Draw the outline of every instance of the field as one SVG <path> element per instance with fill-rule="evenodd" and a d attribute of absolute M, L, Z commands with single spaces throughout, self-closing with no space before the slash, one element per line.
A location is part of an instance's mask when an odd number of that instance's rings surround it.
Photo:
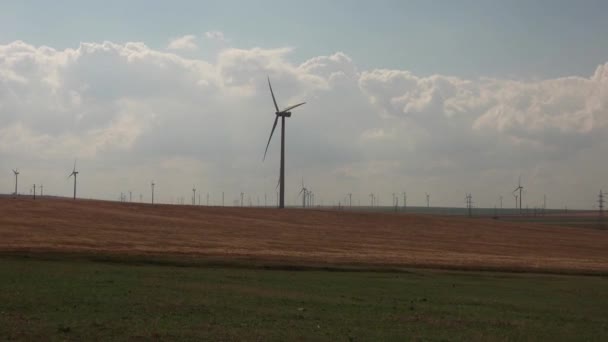
<path fill-rule="evenodd" d="M 453 340 L 605 340 L 608 335 L 608 231 L 535 222 L 433 215 L 289 209 L 234 208 L 151 205 L 57 199 L 14 199 L 0 198 L 0 339 L 33 340 L 175 340 L 399 340 L 408 339 Z"/>
<path fill-rule="evenodd" d="M 111 262 L 96 262 L 55 258 L 51 260 L 11 258 L 0 258 L 0 303 L 0 340 L 193 340 L 252 341 L 319 340 L 338 341 L 435 340 L 487 341 L 492 340 L 564 340 L 603 341 L 608 335 L 608 280 L 604 277 L 512 274 L 417 270 L 410 272 L 347 272 L 271 270 L 240 268 L 186 267 L 132 263 L 127 259 L 116 259 Z"/>
<path fill-rule="evenodd" d="M 0 199 L 0 252 L 21 252 L 94 253 L 108 255 L 138 255 L 176 257 L 184 259 L 295 265 L 314 265 L 399 268 L 404 267 L 425 267 L 482 270 L 511 270 L 577 273 L 606 273 L 608 269 L 608 230 L 584 229 L 500 220 L 428 215 L 329 211 L 320 210 L 205 207 L 131 204 L 99 201 L 43 200 L 20 200 Z"/>

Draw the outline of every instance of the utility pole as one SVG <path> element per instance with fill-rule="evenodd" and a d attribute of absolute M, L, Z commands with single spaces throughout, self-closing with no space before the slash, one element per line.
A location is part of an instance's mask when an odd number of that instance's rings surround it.
<path fill-rule="evenodd" d="M 469 194 L 467 194 L 465 198 L 466 200 L 468 215 L 468 217 L 472 217 L 472 196 L 469 192 Z"/>
<path fill-rule="evenodd" d="M 604 202 L 604 194 L 602 190 L 600 190 L 598 204 L 599 202 L 599 211 L 600 215 L 603 215 Z"/>

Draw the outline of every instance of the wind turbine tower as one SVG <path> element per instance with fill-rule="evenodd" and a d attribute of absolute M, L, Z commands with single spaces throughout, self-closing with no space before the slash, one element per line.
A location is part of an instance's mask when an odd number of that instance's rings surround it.
<path fill-rule="evenodd" d="M 430 208 L 430 196 L 427 192 L 426 194 L 427 208 Z"/>
<path fill-rule="evenodd" d="M 151 204 L 154 204 L 154 195 L 155 185 L 157 185 L 153 182 L 155 181 L 151 181 Z"/>
<path fill-rule="evenodd" d="M 19 169 L 14 169 L 12 170 L 15 176 L 15 190 L 14 195 L 17 196 L 18 194 L 18 175 L 21 173 L 17 170 Z"/>
<path fill-rule="evenodd" d="M 193 185 L 193 190 L 192 188 L 193 194 L 192 201 L 192 205 L 195 205 L 196 203 L 196 189 Z"/>
<path fill-rule="evenodd" d="M 74 184 L 73 197 L 74 201 L 76 199 L 77 187 L 77 176 L 79 172 L 77 171 L 76 170 L 76 162 L 75 160 L 73 170 L 71 174 L 67 177 L 69 178 L 73 176 L 74 178 Z"/>
<path fill-rule="evenodd" d="M 275 113 L 276 116 L 273 125 L 268 141 L 263 160 L 264 160 L 274 131 L 277 125 L 279 117 L 281 118 L 281 147 L 280 170 L 280 174 L 279 181 L 280 185 L 279 208 L 284 208 L 285 182 L 285 117 L 291 117 L 291 110 L 306 103 L 304 102 L 290 106 L 280 111 L 277 102 L 275 98 L 269 78 L 268 77 L 268 82 L 276 112 Z"/>

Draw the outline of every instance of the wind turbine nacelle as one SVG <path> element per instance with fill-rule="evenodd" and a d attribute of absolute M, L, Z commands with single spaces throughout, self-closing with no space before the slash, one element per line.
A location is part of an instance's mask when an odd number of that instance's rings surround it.
<path fill-rule="evenodd" d="M 291 117 L 291 114 L 293 113 L 289 112 L 277 112 L 276 115 L 286 117 Z"/>

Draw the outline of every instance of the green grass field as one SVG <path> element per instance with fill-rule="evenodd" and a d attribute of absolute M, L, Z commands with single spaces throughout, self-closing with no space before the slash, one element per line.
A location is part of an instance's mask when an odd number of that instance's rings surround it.
<path fill-rule="evenodd" d="M 434 271 L 430 270 L 414 270 L 410 272 L 294 271 L 228 267 L 186 267 L 113 261 L 107 262 L 56 258 L 51 260 L 5 256 L 0 258 L 0 340 L 175 340 L 330 340 L 334 341 L 425 340 L 600 340 L 608 339 L 608 277 Z"/>

